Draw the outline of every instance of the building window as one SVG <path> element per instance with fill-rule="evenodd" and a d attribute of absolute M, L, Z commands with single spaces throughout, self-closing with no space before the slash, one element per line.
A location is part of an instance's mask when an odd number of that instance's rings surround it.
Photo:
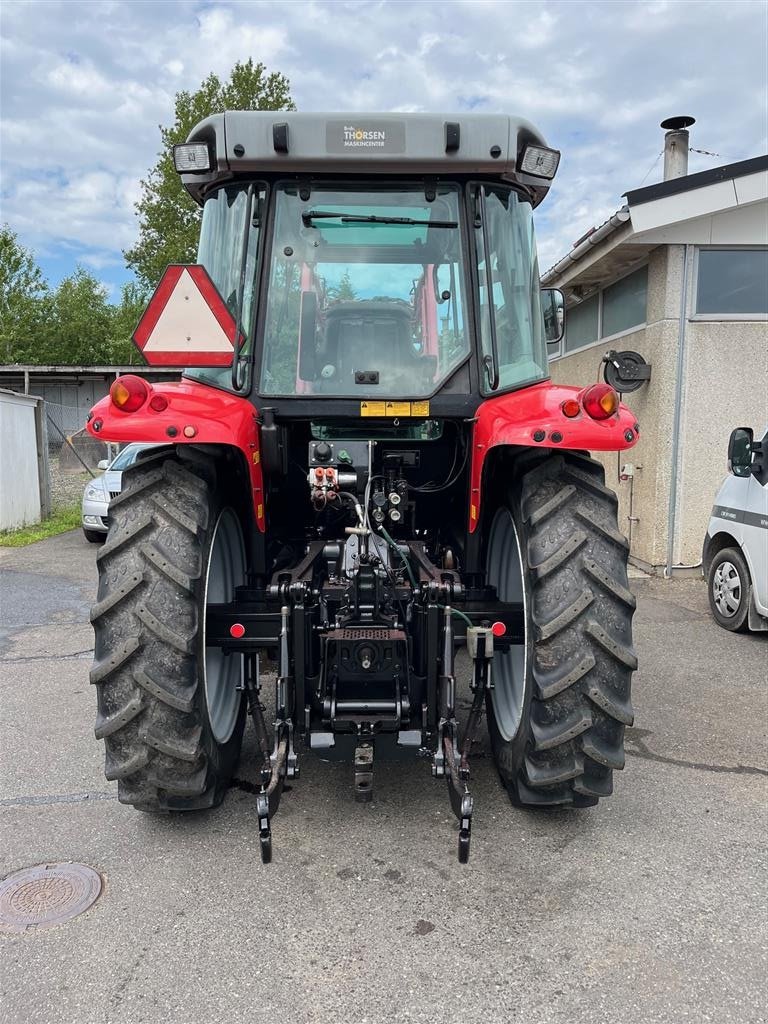
<path fill-rule="evenodd" d="M 697 315 L 724 316 L 765 316 L 768 312 L 768 248 L 756 249 L 700 249 L 698 255 L 698 273 L 695 311 Z"/>
<path fill-rule="evenodd" d="M 644 325 L 646 320 L 648 266 L 643 266 L 593 295 L 577 305 L 566 308 L 565 335 L 562 345 L 562 356 L 597 342 L 632 330 Z M 561 353 L 550 350 L 550 358 L 558 358 Z"/>
<path fill-rule="evenodd" d="M 620 333 L 645 322 L 646 318 L 647 274 L 647 267 L 643 267 L 605 289 L 602 296 L 601 338 Z"/>
<path fill-rule="evenodd" d="M 598 337 L 599 303 L 599 296 L 595 295 L 577 305 L 567 309 L 565 323 L 564 351 L 567 353 L 596 341 Z"/>

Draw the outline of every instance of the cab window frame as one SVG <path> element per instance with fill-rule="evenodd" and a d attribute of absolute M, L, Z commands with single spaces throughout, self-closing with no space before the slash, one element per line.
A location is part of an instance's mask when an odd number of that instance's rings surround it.
<path fill-rule="evenodd" d="M 550 379 L 548 347 L 544 336 L 543 315 L 541 325 L 542 335 L 539 341 L 543 365 L 539 365 L 539 374 L 504 384 L 502 378 L 502 363 L 497 350 L 499 382 L 495 388 L 490 387 L 487 369 L 487 353 L 483 333 L 483 306 L 481 298 L 481 273 L 480 264 L 485 260 L 484 245 L 477 239 L 481 232 L 485 238 L 486 224 L 477 220 L 482 216 L 478 205 L 487 210 L 486 200 L 488 191 L 516 195 L 519 203 L 528 203 L 533 214 L 533 202 L 530 193 L 524 188 L 514 184 L 492 180 L 472 179 L 466 184 L 465 195 L 468 230 L 471 237 L 470 259 L 472 282 L 472 297 L 475 309 L 474 324 L 476 337 L 475 341 L 479 392 L 484 399 L 521 390 L 544 382 Z M 531 305 L 539 297 L 541 288 L 537 249 L 535 243 L 535 226 L 531 220 L 532 239 L 537 272 L 535 286 L 531 291 Z M 495 319 L 495 307 L 491 306 L 492 315 Z M 485 190 L 482 200 L 478 190 Z M 532 346 L 531 362 L 535 362 Z"/>
<path fill-rule="evenodd" d="M 261 239 L 263 246 L 252 350 L 250 379 L 254 396 L 280 405 L 311 399 L 327 404 L 356 401 L 356 396 L 324 394 L 310 396 L 305 394 L 278 394 L 262 390 L 263 365 L 266 354 L 266 329 L 268 313 L 268 292 L 271 275 L 272 255 L 276 246 L 277 196 L 286 187 L 307 187 L 313 195 L 321 190 L 337 190 L 374 191 L 378 189 L 424 190 L 429 183 L 428 177 L 377 178 L 332 176 L 309 179 L 304 175 L 281 176 L 270 179 Z M 464 327 L 467 343 L 463 356 L 429 392 L 413 400 L 429 401 L 442 392 L 452 391 L 451 384 L 469 364 L 468 387 L 456 393 L 471 395 L 478 388 L 474 366 L 477 347 L 477 332 L 475 312 L 476 300 L 471 266 L 473 246 L 466 207 L 465 182 L 460 176 L 442 178 L 440 184 L 452 186 L 458 201 L 458 233 L 462 257 L 458 270 L 461 284 L 464 314 Z M 400 396 L 381 395 L 386 398 Z"/>

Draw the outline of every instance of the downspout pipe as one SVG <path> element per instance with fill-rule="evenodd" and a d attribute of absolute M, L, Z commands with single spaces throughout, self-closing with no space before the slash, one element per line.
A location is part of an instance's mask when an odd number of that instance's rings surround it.
<path fill-rule="evenodd" d="M 675 534 L 677 526 L 679 466 L 681 445 L 681 433 L 684 392 L 684 377 L 686 362 L 688 295 L 693 248 L 690 244 L 685 244 L 683 253 L 677 352 L 672 441 L 669 500 L 667 523 L 667 553 L 664 574 L 665 578 L 671 578 L 674 562 L 674 552 Z"/>

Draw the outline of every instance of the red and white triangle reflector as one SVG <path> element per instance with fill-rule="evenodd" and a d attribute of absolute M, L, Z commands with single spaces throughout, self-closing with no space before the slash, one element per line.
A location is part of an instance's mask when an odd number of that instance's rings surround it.
<path fill-rule="evenodd" d="M 201 367 L 228 366 L 232 364 L 237 329 L 234 317 L 203 265 L 169 265 L 166 270 L 133 334 L 133 340 L 149 365 L 176 367 Z M 245 339 L 240 335 L 238 349 Z"/>

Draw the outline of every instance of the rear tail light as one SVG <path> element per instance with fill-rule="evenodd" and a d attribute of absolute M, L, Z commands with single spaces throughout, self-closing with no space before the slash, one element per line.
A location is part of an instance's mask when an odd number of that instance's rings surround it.
<path fill-rule="evenodd" d="M 577 399 L 567 399 L 562 403 L 561 408 L 563 415 L 569 418 L 575 418 L 581 413 L 581 406 Z"/>
<path fill-rule="evenodd" d="M 619 398 L 617 392 L 607 384 L 597 383 L 586 389 L 581 396 L 581 403 L 586 413 L 595 420 L 601 420 L 609 418 L 617 412 L 619 405 Z"/>
<path fill-rule="evenodd" d="M 149 386 L 142 378 L 129 374 L 117 378 L 110 387 L 110 397 L 114 406 L 122 412 L 134 412 L 143 406 L 149 395 Z"/>

